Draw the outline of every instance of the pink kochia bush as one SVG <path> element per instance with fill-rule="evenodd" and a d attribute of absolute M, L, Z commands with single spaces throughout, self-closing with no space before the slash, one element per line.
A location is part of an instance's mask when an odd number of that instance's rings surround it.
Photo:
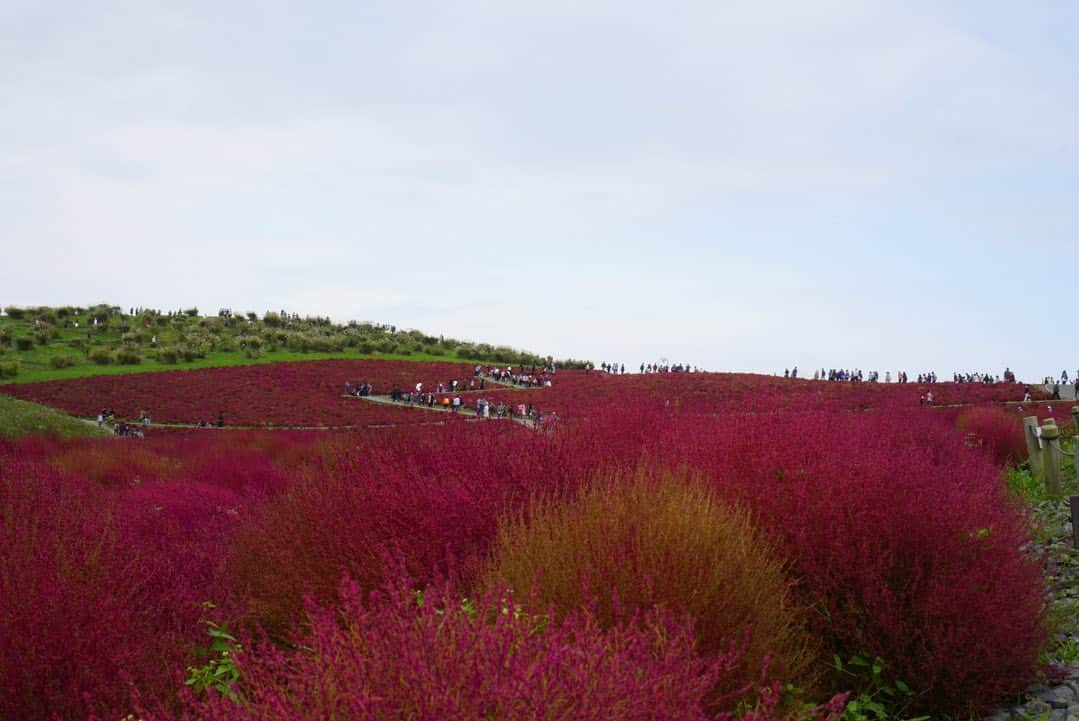
<path fill-rule="evenodd" d="M 235 687 L 245 698 L 241 705 L 211 692 L 206 699 L 191 698 L 184 718 L 206 721 L 298 721 L 302 719 L 348 718 L 358 721 L 382 719 L 452 720 L 497 719 L 503 721 L 548 719 L 705 720 L 705 695 L 737 661 L 738 648 L 705 660 L 695 652 L 692 624 L 657 609 L 604 631 L 586 608 L 556 623 L 541 614 L 532 614 L 509 596 L 492 594 L 473 602 L 463 598 L 449 585 L 435 585 L 418 594 L 407 580 L 394 580 L 364 601 L 358 584 L 345 580 L 334 609 L 308 603 L 309 633 L 294 639 L 289 651 L 266 643 L 238 657 L 242 682 Z M 833 718 L 843 706 L 839 697 L 806 717 Z M 756 718 L 774 718 L 767 707 Z"/>
<path fill-rule="evenodd" d="M 1030 526 L 1023 514 L 1010 502 L 999 469 L 980 449 L 968 447 L 961 433 L 927 409 L 905 413 L 787 414 L 747 424 L 744 419 L 721 419 L 712 424 L 674 425 L 655 439 L 654 456 L 681 457 L 691 466 L 711 474 L 718 492 L 749 504 L 790 561 L 808 603 L 820 609 L 809 621 L 824 643 L 845 659 L 856 654 L 885 659 L 885 673 L 904 681 L 917 692 L 916 706 L 932 712 L 961 715 L 987 710 L 1037 679 L 1039 651 L 1047 640 L 1046 584 L 1037 559 L 1021 550 L 1029 545 Z"/>

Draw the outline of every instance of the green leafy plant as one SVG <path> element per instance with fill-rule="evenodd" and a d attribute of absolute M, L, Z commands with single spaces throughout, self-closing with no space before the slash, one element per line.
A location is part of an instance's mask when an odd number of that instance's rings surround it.
<path fill-rule="evenodd" d="M 243 697 L 235 687 L 240 677 L 240 672 L 235 660 L 235 655 L 243 650 L 236 638 L 228 632 L 227 623 L 217 624 L 208 620 L 203 620 L 211 640 L 209 646 L 196 649 L 195 654 L 200 657 L 206 657 L 207 661 L 204 665 L 187 667 L 188 674 L 184 685 L 191 686 L 197 693 L 204 693 L 211 689 L 236 703 L 243 703 Z"/>
<path fill-rule="evenodd" d="M 1046 499 L 1044 484 L 1036 480 L 1031 472 L 1028 462 L 1014 468 L 1008 469 L 1007 474 L 1008 487 L 1012 495 L 1026 503 L 1035 503 Z"/>
<path fill-rule="evenodd" d="M 906 718 L 903 711 L 909 706 L 915 695 L 908 685 L 899 679 L 888 681 L 883 674 L 885 665 L 884 660 L 877 656 L 870 661 L 860 655 L 855 654 L 845 664 L 838 655 L 834 655 L 834 667 L 837 674 L 845 677 L 860 690 L 849 698 L 843 712 L 842 721 L 926 721 L 931 717 L 921 716 Z"/>
<path fill-rule="evenodd" d="M 1020 709 L 1017 716 L 1020 721 L 1048 721 L 1050 715 L 1050 711 L 1046 710 L 1039 713 L 1033 713 L 1030 711 L 1024 709 Z"/>
<path fill-rule="evenodd" d="M 1069 638 L 1061 643 L 1057 649 L 1057 657 L 1062 664 L 1075 665 L 1079 660 L 1079 641 L 1073 638 Z"/>

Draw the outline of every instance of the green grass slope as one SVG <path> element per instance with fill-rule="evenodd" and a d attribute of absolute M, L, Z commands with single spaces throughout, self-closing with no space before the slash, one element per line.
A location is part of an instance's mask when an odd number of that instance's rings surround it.
<path fill-rule="evenodd" d="M 46 407 L 0 394 L 0 437 L 13 438 L 34 434 L 51 434 L 63 437 L 91 437 L 111 435 L 110 431 Z"/>

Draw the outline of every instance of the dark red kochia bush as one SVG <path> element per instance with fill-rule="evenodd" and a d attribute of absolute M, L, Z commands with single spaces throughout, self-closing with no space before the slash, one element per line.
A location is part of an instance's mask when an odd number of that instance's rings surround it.
<path fill-rule="evenodd" d="M 220 594 L 215 585 L 229 528 L 234 522 L 235 496 L 226 490 L 203 486 L 149 483 L 121 489 L 108 488 L 82 478 L 68 476 L 38 459 L 20 457 L 18 445 L 0 444 L 0 605 L 0 718 L 25 720 L 61 718 L 120 718 L 131 710 L 132 690 L 164 698 L 180 686 L 191 646 L 198 638 L 201 603 Z"/>
<path fill-rule="evenodd" d="M 971 436 L 976 443 L 985 447 L 998 465 L 1014 465 L 1025 460 L 1027 453 L 1023 426 L 1021 417 L 1015 410 L 993 405 L 981 405 L 961 410 L 956 421 L 957 427 Z"/>
<path fill-rule="evenodd" d="M 391 582 L 364 602 L 359 583 L 344 581 L 336 609 L 308 605 L 309 633 L 295 638 L 288 651 L 266 644 L 238 656 L 242 680 L 237 689 L 247 698 L 241 707 L 213 693 L 205 700 L 192 700 L 184 718 L 237 721 L 346 718 L 358 721 L 407 718 L 445 721 L 495 718 L 506 721 L 546 719 L 705 720 L 704 697 L 737 659 L 737 649 L 705 661 L 695 653 L 692 624 L 658 610 L 603 631 L 588 611 L 577 612 L 559 623 L 529 612 L 511 598 L 493 594 L 468 605 L 450 585 L 428 587 L 419 598 L 407 578 Z M 820 719 L 841 709 L 842 698 L 816 713 Z"/>
<path fill-rule="evenodd" d="M 999 470 L 983 452 L 967 447 L 961 433 L 927 409 L 905 413 L 787 414 L 754 420 L 728 418 L 709 423 L 672 423 L 655 440 L 650 452 L 656 461 L 685 462 L 710 475 L 720 493 L 750 503 L 764 528 L 771 530 L 800 576 L 808 604 L 816 603 L 821 612 L 811 622 L 823 641 L 841 656 L 880 656 L 886 663 L 885 673 L 906 682 L 919 693 L 916 705 L 933 713 L 962 715 L 986 710 L 1027 686 L 1038 675 L 1038 654 L 1047 639 L 1046 583 L 1037 560 L 1024 553 L 1031 529 L 1025 517 L 1009 500 Z"/>

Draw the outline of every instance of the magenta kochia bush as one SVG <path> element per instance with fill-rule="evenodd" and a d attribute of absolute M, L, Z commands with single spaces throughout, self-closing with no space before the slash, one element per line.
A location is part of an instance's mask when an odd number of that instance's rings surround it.
<path fill-rule="evenodd" d="M 75 477 L 68 477 L 38 460 L 18 457 L 19 449 L 0 445 L 0 626 L 0 718 L 25 720 L 61 718 L 119 718 L 130 710 L 132 688 L 151 697 L 167 698 L 181 682 L 191 643 L 197 640 L 201 603 L 216 596 L 216 572 L 222 557 L 220 546 L 233 521 L 236 499 L 231 493 L 216 488 L 155 484 L 118 490 Z"/>
<path fill-rule="evenodd" d="M 328 718 L 464 720 L 607 719 L 706 719 L 703 698 L 737 659 L 737 649 L 706 660 L 695 653 L 692 624 L 657 610 L 605 631 L 585 609 L 557 623 L 531 613 L 509 597 L 493 594 L 471 603 L 449 586 L 435 586 L 418 595 L 407 580 L 394 580 L 364 602 L 358 583 L 344 581 L 336 608 L 308 604 L 309 633 L 295 639 L 288 650 L 265 644 L 238 658 L 244 706 L 214 694 L 206 699 L 191 699 L 187 717 L 211 721 L 295 720 Z M 816 713 L 822 718 L 839 706 L 835 704 Z"/>
<path fill-rule="evenodd" d="M 980 449 L 967 447 L 960 431 L 926 411 L 904 413 L 796 414 L 754 419 L 724 419 L 711 424 L 678 425 L 656 440 L 656 457 L 685 459 L 711 474 L 719 491 L 751 504 L 765 528 L 771 529 L 799 575 L 808 601 L 820 610 L 810 621 L 828 646 L 845 658 L 854 654 L 885 659 L 886 670 L 918 691 L 917 705 L 937 713 L 982 711 L 1025 687 L 1039 673 L 1038 654 L 1047 639 L 1045 581 L 1038 562 L 1023 551 L 1029 539 L 1029 523 L 1007 497 L 999 469 Z"/>

